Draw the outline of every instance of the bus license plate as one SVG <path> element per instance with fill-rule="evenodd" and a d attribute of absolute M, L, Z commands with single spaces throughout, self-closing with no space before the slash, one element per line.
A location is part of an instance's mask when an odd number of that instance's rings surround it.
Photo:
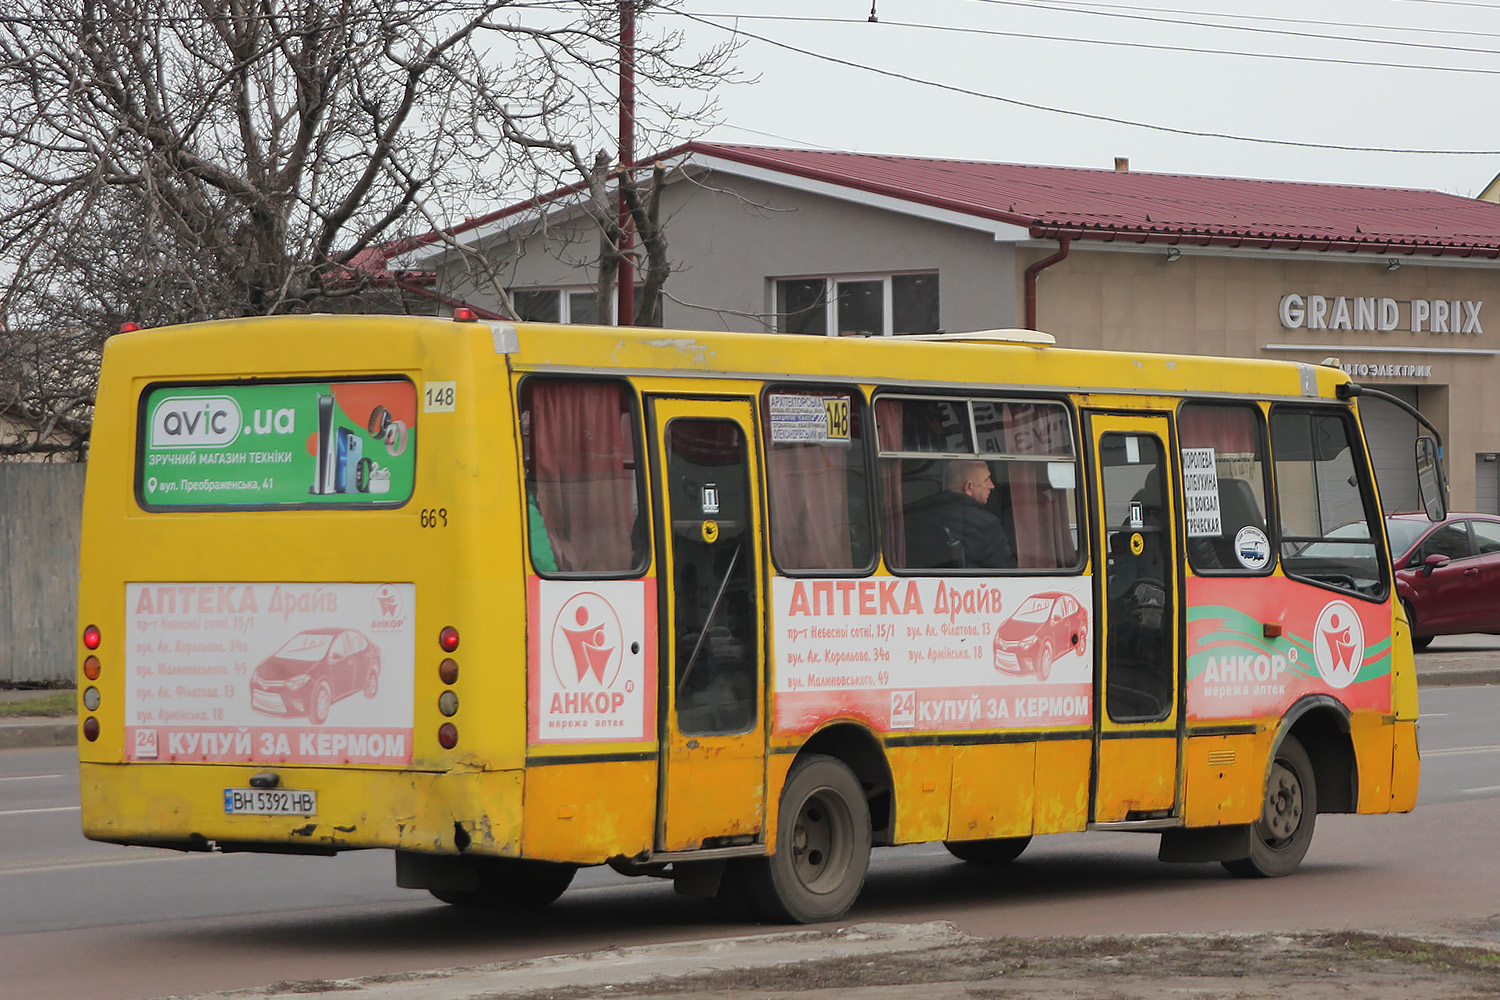
<path fill-rule="evenodd" d="M 307 790 L 237 788 L 224 789 L 224 811 L 228 814 L 297 815 L 310 816 L 316 814 L 316 792 Z"/>

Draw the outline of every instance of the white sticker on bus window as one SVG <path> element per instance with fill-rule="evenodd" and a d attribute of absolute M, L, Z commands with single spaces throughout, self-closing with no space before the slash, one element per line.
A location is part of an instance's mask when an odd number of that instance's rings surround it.
<path fill-rule="evenodd" d="M 1211 448 L 1183 448 L 1181 452 L 1184 487 L 1184 510 L 1187 537 L 1222 537 L 1215 449 Z"/>
<path fill-rule="evenodd" d="M 1246 525 L 1236 533 L 1234 544 L 1235 556 L 1242 566 L 1253 571 L 1263 570 L 1269 565 L 1271 558 L 1270 544 L 1267 535 L 1258 526 Z"/>
<path fill-rule="evenodd" d="M 1140 463 L 1140 448 L 1138 439 L 1133 436 L 1126 436 L 1124 439 L 1126 462 L 1132 465 Z"/>
<path fill-rule="evenodd" d="M 774 393 L 768 397 L 768 411 L 771 443 L 799 443 L 846 444 L 851 441 L 851 422 L 852 400 L 848 395 L 826 396 L 804 394 Z"/>

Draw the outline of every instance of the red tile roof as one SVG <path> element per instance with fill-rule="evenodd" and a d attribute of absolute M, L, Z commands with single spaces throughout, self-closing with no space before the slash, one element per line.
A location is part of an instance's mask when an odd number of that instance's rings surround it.
<path fill-rule="evenodd" d="M 1024 227 L 1037 239 L 1067 235 L 1077 239 L 1320 250 L 1334 249 L 1375 253 L 1500 257 L 1500 205 L 1434 191 L 979 162 L 692 142 L 671 152 L 711 157 Z"/>

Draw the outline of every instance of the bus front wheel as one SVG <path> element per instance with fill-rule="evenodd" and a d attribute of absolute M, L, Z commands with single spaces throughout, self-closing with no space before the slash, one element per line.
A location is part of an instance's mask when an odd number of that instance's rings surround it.
<path fill-rule="evenodd" d="M 823 755 L 811 755 L 793 766 L 781 797 L 775 854 L 746 863 L 740 868 L 744 894 L 753 911 L 764 920 L 805 923 L 834 920 L 844 914 L 856 900 L 867 873 L 871 849 L 871 830 L 868 804 L 858 779 L 842 761 Z"/>
<path fill-rule="evenodd" d="M 1249 857 L 1225 862 L 1223 866 L 1238 877 L 1279 877 L 1293 872 L 1306 854 L 1313 835 L 1317 810 L 1316 785 L 1312 764 L 1300 742 L 1288 734 L 1277 749 L 1269 774 L 1262 813 L 1252 828 Z"/>

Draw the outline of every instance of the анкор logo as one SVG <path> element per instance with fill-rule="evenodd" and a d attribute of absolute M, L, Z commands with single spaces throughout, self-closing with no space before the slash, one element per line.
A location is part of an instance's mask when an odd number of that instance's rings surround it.
<path fill-rule="evenodd" d="M 1361 622 L 1353 608 L 1347 602 L 1336 600 L 1326 605 L 1318 618 L 1312 639 L 1315 659 L 1320 675 L 1333 687 L 1345 688 L 1355 680 L 1359 672 L 1365 652 L 1365 641 Z"/>
<path fill-rule="evenodd" d="M 552 643 L 554 670 L 565 689 L 578 689 L 591 673 L 597 686 L 608 689 L 612 686 L 621 665 L 623 638 L 618 615 L 608 601 L 596 593 L 584 592 L 575 595 L 564 604 L 553 627 Z"/>

